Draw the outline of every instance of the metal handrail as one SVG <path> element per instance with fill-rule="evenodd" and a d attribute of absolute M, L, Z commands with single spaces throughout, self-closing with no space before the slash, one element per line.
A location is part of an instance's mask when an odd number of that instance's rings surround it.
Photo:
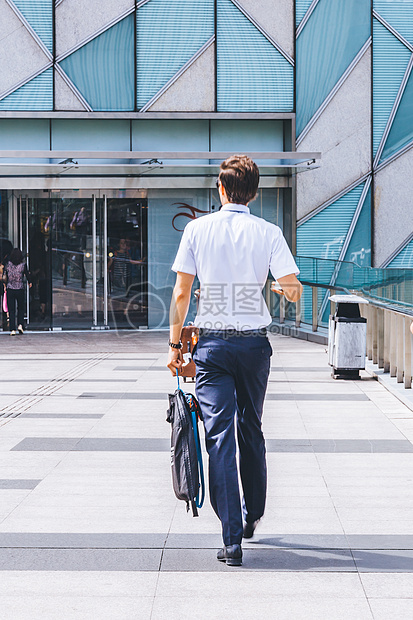
<path fill-rule="evenodd" d="M 412 366 L 413 336 L 411 330 L 413 319 L 413 314 L 404 312 L 391 306 L 370 299 L 366 296 L 370 304 L 362 304 L 361 313 L 367 320 L 367 357 L 385 373 L 390 373 L 390 377 L 396 377 L 398 383 L 404 383 L 404 387 L 409 390 L 412 386 Z"/>
<path fill-rule="evenodd" d="M 413 335 L 411 329 L 413 322 L 413 305 L 373 294 L 370 290 L 371 286 L 362 286 L 358 289 L 348 289 L 342 286 L 333 285 L 306 280 L 300 280 L 303 285 L 311 287 L 312 291 L 311 318 L 312 331 L 316 332 L 319 327 L 318 296 L 318 289 L 334 291 L 342 291 L 349 294 L 354 293 L 365 298 L 369 303 L 360 305 L 361 314 L 367 319 L 367 358 L 392 377 L 396 378 L 398 383 L 403 383 L 406 389 L 412 389 Z M 297 302 L 295 326 L 300 328 L 301 320 L 301 303 Z M 331 301 L 331 313 L 334 313 L 334 305 Z"/>

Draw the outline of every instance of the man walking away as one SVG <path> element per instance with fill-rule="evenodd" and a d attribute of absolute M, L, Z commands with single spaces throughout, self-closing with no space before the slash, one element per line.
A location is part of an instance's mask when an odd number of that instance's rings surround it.
<path fill-rule="evenodd" d="M 222 206 L 220 211 L 192 221 L 185 228 L 177 255 L 172 268 L 177 274 L 170 312 L 170 333 L 168 366 L 174 375 L 182 364 L 180 334 L 188 310 L 194 276 L 199 277 L 201 294 L 195 325 L 200 328 L 200 337 L 193 356 L 197 367 L 196 392 L 204 418 L 206 445 L 209 456 L 209 487 L 211 504 L 221 522 L 224 547 L 218 553 L 218 559 L 236 567 L 242 564 L 241 538 L 251 538 L 265 508 L 267 477 L 264 439 L 261 427 L 261 421 L 272 352 L 266 333 L 271 317 L 261 294 L 270 270 L 288 301 L 295 302 L 301 297 L 302 287 L 296 277 L 299 272 L 280 228 L 251 214 L 247 204 L 256 197 L 259 180 L 258 166 L 245 155 L 235 155 L 222 162 L 217 182 Z M 235 414 L 236 418 L 240 474 L 243 496 L 241 505 L 236 457 Z"/>

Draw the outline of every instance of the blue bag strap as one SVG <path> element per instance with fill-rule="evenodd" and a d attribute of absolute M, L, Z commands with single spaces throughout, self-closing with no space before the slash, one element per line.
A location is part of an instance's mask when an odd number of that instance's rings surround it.
<path fill-rule="evenodd" d="M 196 413 L 195 411 L 192 411 L 192 423 L 194 434 L 197 455 L 199 474 L 200 480 L 198 493 L 195 500 L 197 508 L 201 508 L 203 505 L 205 497 L 205 484 L 203 466 L 202 453 L 200 441 L 197 424 Z M 183 391 L 180 386 L 179 376 L 178 369 L 176 369 L 176 372 L 178 388 L 182 393 Z M 201 491 L 201 498 L 200 496 Z"/>
<path fill-rule="evenodd" d="M 205 497 L 205 485 L 203 467 L 202 454 L 200 441 L 197 424 L 196 413 L 195 411 L 192 411 L 192 418 L 195 441 L 197 453 L 200 481 L 198 493 L 196 497 L 196 506 L 200 509 L 203 505 Z M 201 498 L 199 497 L 201 492 Z"/>

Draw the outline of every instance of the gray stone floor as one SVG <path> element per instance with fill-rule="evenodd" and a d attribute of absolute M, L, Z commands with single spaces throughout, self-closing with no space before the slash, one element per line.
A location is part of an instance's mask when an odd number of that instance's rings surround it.
<path fill-rule="evenodd" d="M 402 620 L 413 617 L 413 412 L 366 374 L 357 382 L 332 380 L 324 346 L 280 336 L 272 336 L 274 354 L 264 416 L 264 428 L 267 439 L 269 479 L 267 511 L 253 540 L 244 545 L 244 566 L 234 569 L 217 562 L 214 555 L 220 544 L 220 526 L 207 501 L 199 518 L 193 518 L 172 493 L 169 458 L 169 425 L 165 422 L 166 394 L 175 389 L 175 381 L 166 369 L 166 333 L 45 333 L 13 338 L 0 334 L 0 620 L 41 619 L 158 620 L 222 618 L 253 619 Z"/>

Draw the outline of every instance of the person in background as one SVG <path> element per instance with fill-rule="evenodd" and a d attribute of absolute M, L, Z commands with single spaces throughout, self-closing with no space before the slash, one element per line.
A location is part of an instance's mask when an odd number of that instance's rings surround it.
<path fill-rule="evenodd" d="M 3 331 L 7 331 L 8 327 L 8 316 L 7 303 L 6 288 L 4 283 L 3 285 L 3 279 L 4 265 L 6 264 L 9 255 L 13 249 L 13 245 L 8 239 L 4 238 L 0 238 L 0 326 L 2 327 Z"/>
<path fill-rule="evenodd" d="M 30 285 L 30 276 L 28 271 L 26 262 L 20 249 L 15 247 L 10 254 L 7 262 L 4 267 L 3 280 L 5 282 L 7 291 L 7 300 L 9 312 L 9 322 L 10 334 L 14 336 L 18 333 L 23 334 L 24 330 L 23 326 L 25 309 L 25 299 L 24 278 L 26 277 Z M 17 305 L 17 333 L 16 331 L 16 303 Z"/>
<path fill-rule="evenodd" d="M 119 248 L 114 253 L 112 257 L 109 257 L 108 268 L 112 275 L 112 284 L 115 289 L 122 290 L 126 293 L 130 280 L 131 259 L 126 238 L 121 238 L 119 241 Z"/>
<path fill-rule="evenodd" d="M 128 284 L 128 295 L 131 289 L 137 292 L 141 292 L 142 276 L 142 266 L 145 259 L 141 257 L 140 245 L 138 239 L 129 236 L 126 240 L 127 246 L 130 258 L 130 280 Z"/>

